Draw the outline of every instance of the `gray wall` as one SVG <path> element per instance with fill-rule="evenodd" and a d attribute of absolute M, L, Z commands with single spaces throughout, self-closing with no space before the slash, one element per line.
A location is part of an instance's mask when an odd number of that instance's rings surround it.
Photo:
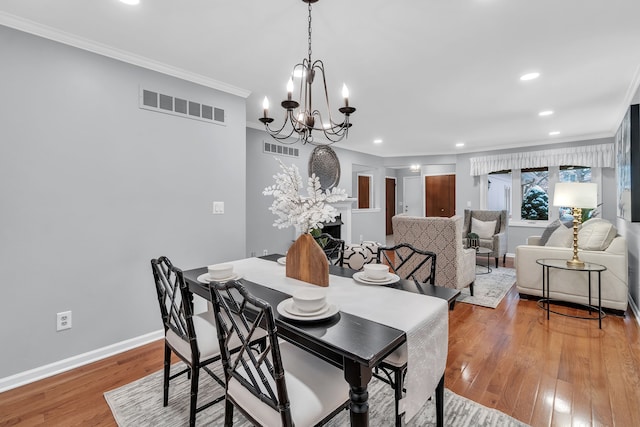
<path fill-rule="evenodd" d="M 246 166 L 247 170 L 247 234 L 246 255 L 261 255 L 265 249 L 268 253 L 285 253 L 295 237 L 295 231 L 292 227 L 283 229 L 272 227 L 276 217 L 268 209 L 274 198 L 261 194 L 264 188 L 274 183 L 273 175 L 280 171 L 279 166 L 274 157 L 278 158 L 286 165 L 296 164 L 305 183 L 308 175 L 308 161 L 314 147 L 309 145 L 295 144 L 299 151 L 299 157 L 277 156 L 263 153 L 263 141 L 276 143 L 266 132 L 248 128 L 246 132 L 247 146 Z M 373 172 L 375 191 L 374 200 L 384 201 L 384 181 L 385 171 L 382 158 L 340 148 L 339 145 L 348 145 L 348 140 L 332 146 L 340 160 L 341 170 L 341 178 L 338 186 L 345 189 L 352 196 L 353 165 L 369 166 Z M 361 234 L 365 240 L 373 240 L 383 242 L 385 237 L 384 222 L 384 208 L 370 212 L 362 211 L 352 216 L 352 242 L 357 242 Z"/>
<path fill-rule="evenodd" d="M 162 329 L 149 260 L 165 254 L 184 270 L 245 255 L 245 100 L 184 81 L 0 26 L 0 51 L 3 55 L 0 70 L 0 194 L 1 206 L 0 247 L 0 275 L 3 283 L 0 304 L 2 355 L 1 378 Z M 226 109 L 227 126 L 220 126 L 137 108 L 140 84 Z M 55 331 L 57 311 L 73 311 L 73 329 L 60 332 Z M 225 201 L 225 215 L 211 215 L 213 200 Z"/>
<path fill-rule="evenodd" d="M 616 223 L 620 234 L 626 237 L 629 250 L 629 292 L 636 306 L 640 308 L 640 222 L 635 223 L 627 221 L 622 218 L 618 218 Z M 614 215 L 616 215 L 615 208 L 617 205 L 617 187 L 612 190 L 613 201 L 611 205 L 614 210 Z M 636 104 L 640 103 L 640 89 L 638 89 L 631 103 Z M 614 180 L 617 178 L 614 175 Z"/>

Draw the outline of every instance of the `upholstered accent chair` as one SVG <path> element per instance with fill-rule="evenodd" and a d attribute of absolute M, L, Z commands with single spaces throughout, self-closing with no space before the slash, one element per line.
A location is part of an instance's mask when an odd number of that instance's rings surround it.
<path fill-rule="evenodd" d="M 472 249 L 464 249 L 463 244 L 463 236 L 462 232 L 463 220 L 462 216 L 454 216 L 450 218 L 436 217 L 419 217 L 404 215 L 397 215 L 392 218 L 395 244 L 408 243 L 417 249 L 435 252 L 437 259 L 437 268 L 435 274 L 435 285 L 456 289 L 460 289 L 469 286 L 473 296 L 473 285 L 476 276 L 475 271 L 476 252 Z"/>
<path fill-rule="evenodd" d="M 488 257 L 495 257 L 495 266 L 498 267 L 498 259 L 502 257 L 504 266 L 506 259 L 508 228 L 508 219 L 506 210 L 473 210 L 465 209 L 464 214 L 463 239 L 465 239 L 469 233 L 474 233 L 479 235 L 479 245 L 492 251 Z"/>

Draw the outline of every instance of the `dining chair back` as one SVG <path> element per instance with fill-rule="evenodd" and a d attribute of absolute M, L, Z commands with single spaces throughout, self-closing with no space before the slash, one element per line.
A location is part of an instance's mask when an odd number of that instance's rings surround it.
<path fill-rule="evenodd" d="M 174 266 L 166 256 L 156 259 L 152 259 L 151 263 L 165 334 L 163 390 L 163 406 L 168 406 L 169 388 L 171 380 L 185 373 L 189 373 L 191 382 L 189 426 L 195 426 L 196 413 L 224 399 L 224 394 L 203 405 L 197 408 L 199 372 L 202 367 L 221 387 L 225 385 L 224 381 L 212 372 L 207 366 L 220 359 L 219 343 L 214 338 L 215 330 L 213 313 L 193 314 L 192 295 L 185 282 L 182 271 Z M 188 367 L 171 375 L 171 357 L 173 351 Z"/>
<path fill-rule="evenodd" d="M 412 280 L 417 284 L 435 284 L 436 254 L 430 251 L 416 249 L 410 244 L 402 243 L 391 247 L 382 246 L 378 248 L 377 262 L 389 265 L 390 270 L 402 279 Z M 402 346 L 382 361 L 376 369 L 374 375 L 379 379 L 389 384 L 394 391 L 395 409 L 395 427 L 401 427 L 404 423 L 400 403 L 403 397 L 404 387 L 404 379 L 407 369 L 407 351 L 406 346 Z"/>
<path fill-rule="evenodd" d="M 345 241 L 334 237 L 327 233 L 323 233 L 313 237 L 318 244 L 322 248 L 330 263 L 342 267 L 344 263 Z"/>
<path fill-rule="evenodd" d="M 428 284 L 434 284 L 435 280 L 436 266 L 436 254 L 430 251 L 417 249 L 411 245 L 406 243 L 402 243 L 391 247 L 382 246 L 378 248 L 377 262 L 389 265 L 391 271 L 396 274 L 402 279 L 411 279 L 417 284 L 423 283 Z"/>
<path fill-rule="evenodd" d="M 279 342 L 273 310 L 270 304 L 254 296 L 238 281 L 212 284 L 211 292 L 226 381 L 225 426 L 232 426 L 234 406 L 254 425 L 310 426 L 322 424 L 346 407 L 349 401 L 348 388 L 343 378 L 342 371 L 313 355 L 287 342 Z M 266 345 L 260 349 L 251 348 L 248 344 L 261 327 L 266 329 Z M 241 344 L 239 350 L 234 353 L 229 350 L 228 343 L 234 336 Z"/>

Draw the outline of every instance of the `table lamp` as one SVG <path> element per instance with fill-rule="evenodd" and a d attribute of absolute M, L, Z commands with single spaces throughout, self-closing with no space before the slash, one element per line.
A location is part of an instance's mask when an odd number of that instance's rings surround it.
<path fill-rule="evenodd" d="M 571 207 L 573 218 L 573 258 L 567 261 L 567 267 L 583 267 L 585 263 L 578 258 L 578 227 L 581 220 L 582 208 L 597 208 L 597 184 L 593 183 L 578 183 L 570 182 L 568 183 L 556 183 L 554 190 L 554 194 L 553 205 L 561 207 Z"/>

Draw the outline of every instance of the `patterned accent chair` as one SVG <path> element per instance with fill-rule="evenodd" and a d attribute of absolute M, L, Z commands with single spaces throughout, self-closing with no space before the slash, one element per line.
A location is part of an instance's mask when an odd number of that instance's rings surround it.
<path fill-rule="evenodd" d="M 364 243 L 347 245 L 344 252 L 344 267 L 350 268 L 356 270 L 362 270 L 364 265 L 375 262 L 380 244 L 372 241 L 364 241 Z"/>
<path fill-rule="evenodd" d="M 418 249 L 434 252 L 437 257 L 437 265 L 435 277 L 435 285 L 456 289 L 460 289 L 469 286 L 471 295 L 473 295 L 473 285 L 476 277 L 475 270 L 476 252 L 472 249 L 464 249 L 463 244 L 463 238 L 462 231 L 463 219 L 460 215 L 449 218 L 437 217 L 419 217 L 404 215 L 399 215 L 392 218 L 395 244 L 407 243 Z"/>
<path fill-rule="evenodd" d="M 502 257 L 504 266 L 506 261 L 508 220 L 506 210 L 498 210 L 494 211 L 488 210 L 471 210 L 465 209 L 464 214 L 463 239 L 466 239 L 468 233 L 475 232 L 473 224 L 473 218 L 480 221 L 485 222 L 496 221 L 495 230 L 492 235 L 479 235 L 479 246 L 493 250 L 488 256 L 495 258 L 495 266 L 498 267 L 498 259 Z"/>

